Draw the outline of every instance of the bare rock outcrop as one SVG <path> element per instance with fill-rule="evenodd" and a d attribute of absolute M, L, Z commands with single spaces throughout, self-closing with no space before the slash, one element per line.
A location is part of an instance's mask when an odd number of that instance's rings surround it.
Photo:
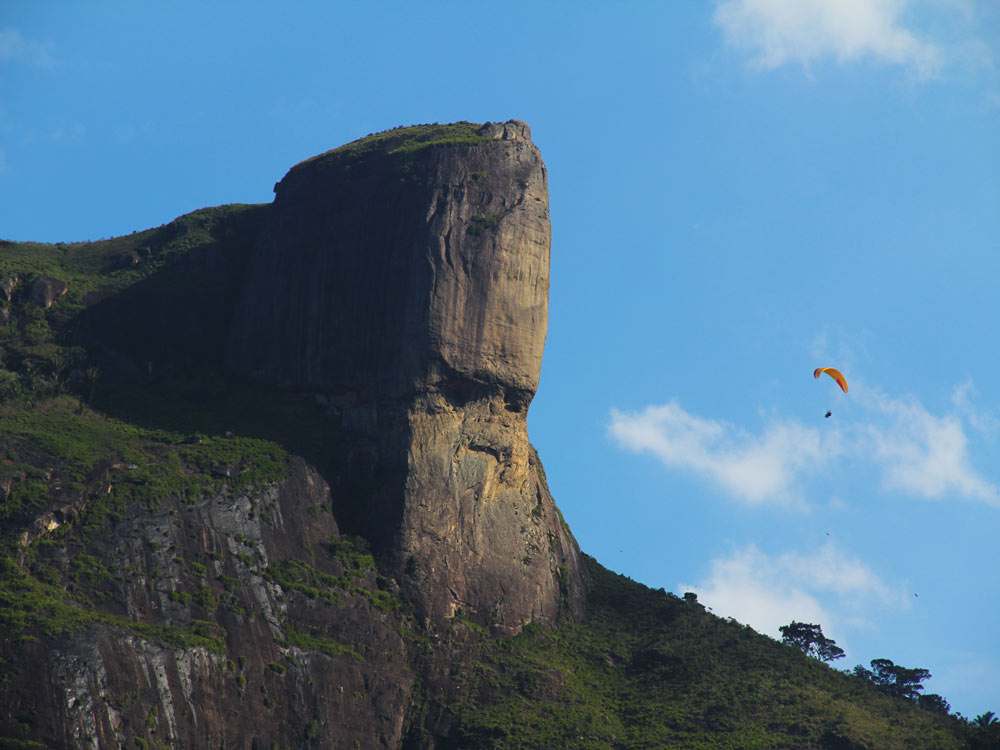
<path fill-rule="evenodd" d="M 230 347 L 232 360 L 243 370 L 277 384 L 353 390 L 380 399 L 447 387 L 455 382 L 500 386 L 524 407 L 537 387 L 547 321 L 550 234 L 546 172 L 526 124 L 486 125 L 470 144 L 443 143 L 414 146 L 407 141 L 407 127 L 379 140 L 373 149 L 346 146 L 294 166 L 275 188 L 276 199 L 239 308 Z"/>
<path fill-rule="evenodd" d="M 36 278 L 31 285 L 29 291 L 30 300 L 34 303 L 46 309 L 52 306 L 58 298 L 65 294 L 68 290 L 68 285 L 66 282 L 43 275 Z"/>
<path fill-rule="evenodd" d="M 283 481 L 234 489 L 227 480 L 192 503 L 166 496 L 158 513 L 136 509 L 87 549 L 92 559 L 114 559 L 117 567 L 106 569 L 107 609 L 88 626 L 21 642 L 0 628 L 0 654 L 7 679 L 0 681 L 0 747 L 103 748 L 164 747 L 172 748 L 399 747 L 414 676 L 397 619 L 380 609 L 378 572 L 352 563 L 353 552 L 330 554 L 342 541 L 329 507 L 329 490 L 324 480 L 300 459 L 293 459 Z"/>
<path fill-rule="evenodd" d="M 15 604 L 32 614 L 17 630 L 0 629 L 0 740 L 49 747 L 433 747 L 455 720 L 450 707 L 469 685 L 451 674 L 455 655 L 486 634 L 514 635 L 526 624 L 581 616 L 587 584 L 580 551 L 555 506 L 527 432 L 527 410 L 537 388 L 547 324 L 550 236 L 545 166 L 524 122 L 407 127 L 371 136 L 295 166 L 279 184 L 273 205 L 198 211 L 160 230 L 158 238 L 201 237 L 192 248 L 176 248 L 162 267 L 125 289 L 90 303 L 71 326 L 121 392 L 171 393 L 175 404 L 196 411 L 230 387 L 291 404 L 222 437 L 183 436 L 170 418 L 169 438 L 137 456 L 96 455 L 86 474 L 17 443 L 29 462 L 0 481 L 0 498 L 28 498 L 5 522 L 14 530 L 8 573 L 45 579 L 44 597 L 16 587 Z M 290 420 L 306 437 L 287 447 L 294 452 L 252 480 L 245 475 L 256 462 L 277 462 L 240 445 L 258 432 L 284 445 Z M 46 305 L 68 290 L 64 282 L 40 276 L 31 284 L 0 278 L 0 296 Z M 144 261 L 148 251 L 107 256 L 106 273 Z M 235 382 L 224 366 L 264 384 L 258 388 Z M 160 419 L 138 408 L 137 419 Z M 220 427 L 208 418 L 208 436 Z"/>
<path fill-rule="evenodd" d="M 19 282 L 18 276 L 11 274 L 1 277 L 0 278 L 0 296 L 5 300 L 9 301 L 13 300 L 14 292 Z"/>
<path fill-rule="evenodd" d="M 525 415 L 538 383 L 547 322 L 550 239 L 546 170 L 526 124 L 511 120 L 500 124 L 405 127 L 370 137 L 298 164 L 275 187 L 276 199 L 243 288 L 228 346 L 230 364 L 246 374 L 272 384 L 316 390 L 354 438 L 341 463 L 334 494 L 337 519 L 348 529 L 365 535 L 428 620 L 440 623 L 458 612 L 514 631 L 528 621 L 552 621 L 564 606 L 579 612 L 585 588 L 579 552 L 542 481 L 528 441 Z"/>

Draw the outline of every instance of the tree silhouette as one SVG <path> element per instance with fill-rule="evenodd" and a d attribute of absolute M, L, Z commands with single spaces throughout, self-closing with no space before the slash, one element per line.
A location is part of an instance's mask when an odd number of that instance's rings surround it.
<path fill-rule="evenodd" d="M 920 707 L 929 711 L 946 715 L 950 713 L 950 704 L 940 694 L 923 694 L 918 697 L 917 702 Z"/>
<path fill-rule="evenodd" d="M 976 726 L 982 728 L 986 728 L 991 726 L 1000 722 L 992 711 L 988 711 L 976 717 L 971 723 Z"/>
<path fill-rule="evenodd" d="M 969 722 L 972 729 L 969 746 L 971 750 L 998 750 L 1000 746 L 1000 721 L 992 711 L 987 711 Z"/>
<path fill-rule="evenodd" d="M 907 668 L 894 664 L 890 659 L 875 659 L 870 662 L 873 669 L 869 670 L 860 665 L 856 666 L 853 671 L 854 675 L 868 680 L 872 682 L 886 693 L 916 701 L 920 696 L 923 687 L 920 683 L 928 679 L 932 676 L 929 670 L 920 668 Z M 933 703 L 933 699 L 926 696 Z"/>
<path fill-rule="evenodd" d="M 806 654 L 825 662 L 829 662 L 844 657 L 844 651 L 836 645 L 835 641 L 824 637 L 820 625 L 801 623 L 792 620 L 790 624 L 779 628 L 782 634 L 782 642 L 797 648 Z"/>

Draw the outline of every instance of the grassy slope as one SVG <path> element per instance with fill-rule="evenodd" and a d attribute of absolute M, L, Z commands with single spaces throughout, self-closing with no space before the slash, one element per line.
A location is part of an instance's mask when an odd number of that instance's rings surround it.
<path fill-rule="evenodd" d="M 572 746 L 579 748 L 769 748 L 792 747 L 849 748 L 964 748 L 962 722 L 931 714 L 906 701 L 885 696 L 864 681 L 846 675 L 731 620 L 715 617 L 700 605 L 646 587 L 607 570 L 588 557 L 593 583 L 586 619 L 581 623 L 563 623 L 553 634 L 533 627 L 512 640 L 481 640 L 464 676 L 471 685 L 468 697 L 452 707 L 460 720 L 448 747 L 536 748 Z"/>
<path fill-rule="evenodd" d="M 189 251 L 226 241 L 236 220 L 258 208 L 234 205 L 196 211 L 160 228 L 93 243 L 0 243 L 0 279 L 15 276 L 19 283 L 12 300 L 3 301 L 11 317 L 0 329 L 0 618 L 6 638 L 64 635 L 93 622 L 102 622 L 175 643 L 220 647 L 219 633 L 148 627 L 121 617 L 109 603 L 106 583 L 114 566 L 100 545 L 106 529 L 136 511 L 155 512 L 168 497 L 186 502 L 219 487 L 223 468 L 239 467 L 227 482 L 234 486 L 277 481 L 286 474 L 287 451 L 271 440 L 252 437 L 268 429 L 249 426 L 227 439 L 224 426 L 265 420 L 283 406 L 278 398 L 263 409 L 243 410 L 244 392 L 238 389 L 208 405 L 199 402 L 197 391 L 211 386 L 162 381 L 150 385 L 161 393 L 136 394 L 130 385 L 105 382 L 86 349 L 73 344 L 69 334 L 72 321 L 90 300 L 113 296 L 148 280 L 170 275 L 170 264 Z M 32 281 L 43 274 L 68 283 L 68 292 L 47 310 L 33 303 L 27 294 Z M 22 534 L 38 535 L 37 520 L 62 522 L 25 549 L 20 542 Z M 142 259 L 135 265 L 122 265 L 118 257 L 132 252 Z M 56 550 L 66 551 L 67 566 L 54 565 L 51 559 Z M 81 373 L 89 369 L 94 375 L 91 383 Z"/>
<path fill-rule="evenodd" d="M 0 494 L 0 617 L 6 638 L 59 636 L 97 620 L 170 643 L 225 648 L 219 633 L 205 622 L 184 628 L 154 628 L 130 621 L 108 597 L 107 579 L 115 565 L 99 542 L 103 532 L 136 509 L 153 510 L 165 497 L 192 498 L 219 485 L 222 467 L 241 467 L 227 482 L 267 483 L 282 478 L 290 453 L 315 461 L 343 439 L 298 395 L 261 392 L 225 381 L 220 373 L 164 377 L 139 384 L 114 384 L 98 378 L 95 389 L 71 381 L 70 368 L 87 368 L 90 354 L 66 340 L 64 333 L 91 293 L 115 294 L 141 283 L 170 278 L 170 259 L 195 249 L 238 240 L 226 228 L 255 207 L 228 206 L 196 212 L 158 229 L 96 243 L 65 245 L 5 242 L 0 249 L 0 279 L 12 273 L 27 281 L 43 273 L 69 282 L 70 291 L 47 311 L 17 296 L 8 306 L 12 321 L 0 330 Z M 424 695 L 413 716 L 442 711 L 452 716 L 448 747 L 544 748 L 549 747 L 831 748 L 964 747 L 966 725 L 880 694 L 867 683 L 841 673 L 734 622 L 714 617 L 698 605 L 622 578 L 589 560 L 594 587 L 583 623 L 564 622 L 554 633 L 529 627 L 518 638 L 494 639 L 470 624 L 456 621 L 449 678 L 458 687 L 445 697 Z M 79 496 L 90 498 L 80 512 L 24 554 L 17 539 L 43 513 Z M 272 573 L 291 595 L 314 595 L 299 568 L 292 565 Z M 140 265 L 118 268 L 119 255 L 150 246 Z M 426 141 L 449 136 L 433 129 L 416 133 Z M 109 472 L 117 472 L 110 492 L 100 493 Z M 70 562 L 53 566 L 55 556 Z M 422 730 L 411 733 L 419 745 Z"/>
<path fill-rule="evenodd" d="M 95 242 L 57 243 L 12 242 L 0 239 L 0 279 L 10 274 L 31 278 L 40 275 L 48 275 L 67 282 L 70 289 L 61 305 L 65 313 L 80 310 L 85 296 L 92 292 L 115 292 L 126 288 L 166 266 L 174 256 L 188 252 L 193 248 L 217 241 L 231 219 L 257 207 L 244 204 L 231 204 L 195 211 L 160 227 Z M 145 261 L 134 266 L 115 267 L 118 257 L 126 253 L 144 251 L 147 247 L 150 251 Z"/>
<path fill-rule="evenodd" d="M 471 145 L 490 141 L 492 139 L 478 134 L 481 125 L 467 122 L 461 122 L 446 125 L 430 124 L 401 127 L 375 133 L 308 159 L 292 168 L 293 170 L 305 165 L 313 167 L 337 163 L 346 158 L 353 159 L 379 151 L 405 157 L 429 146 L 454 145 Z"/>
<path fill-rule="evenodd" d="M 218 652 L 225 648 L 219 631 L 206 623 L 192 623 L 190 627 L 155 626 L 129 619 L 110 595 L 111 584 L 121 567 L 107 543 L 109 528 L 138 513 L 156 513 L 169 498 L 189 502 L 221 485 L 221 467 L 240 467 L 245 470 L 236 476 L 238 486 L 276 481 L 286 475 L 286 455 L 276 444 L 245 438 L 226 440 L 211 438 L 190 445 L 183 434 L 142 428 L 78 405 L 76 398 L 61 396 L 43 400 L 28 409 L 9 403 L 0 406 L 0 447 L 3 462 L 0 478 L 11 490 L 0 510 L 0 624 L 7 638 L 63 637 L 91 623 L 103 623 L 178 646 L 202 645 Z M 43 516 L 60 524 L 45 534 L 32 521 Z M 19 536 L 26 531 L 36 538 L 24 548 Z"/>

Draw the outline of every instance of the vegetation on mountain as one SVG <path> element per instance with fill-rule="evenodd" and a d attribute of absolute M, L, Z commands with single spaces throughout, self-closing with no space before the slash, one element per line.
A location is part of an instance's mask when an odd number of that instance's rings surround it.
<path fill-rule="evenodd" d="M 830 662 L 845 656 L 844 650 L 836 646 L 835 641 L 824 636 L 820 626 L 815 624 L 807 624 L 793 621 L 789 625 L 779 627 L 782 636 L 782 642 L 798 649 L 807 655 L 812 656 L 824 662 Z"/>
<path fill-rule="evenodd" d="M 964 748 L 966 725 L 955 717 L 942 717 L 907 701 L 889 696 L 865 680 L 855 678 L 738 623 L 712 615 L 693 597 L 682 599 L 661 590 L 653 590 L 607 570 L 588 557 L 592 586 L 586 616 L 581 623 L 564 622 L 552 632 L 532 626 L 510 640 L 469 634 L 468 657 L 456 670 L 468 691 L 450 707 L 457 719 L 445 747 L 537 748 L 550 747 L 608 748 L 769 748 L 792 747 L 843 748 Z"/>
<path fill-rule="evenodd" d="M 219 346 L 228 308 L 246 270 L 243 258 L 268 209 L 262 206 L 226 206 L 194 212 L 160 228 L 91 243 L 0 243 L 0 747 L 57 747 L 50 733 L 57 718 L 38 665 L 75 664 L 67 654 L 86 632 L 144 651 L 147 667 L 162 651 L 178 662 L 186 653 L 210 672 L 217 706 L 201 705 L 273 733 L 262 746 L 312 747 L 323 738 L 348 746 L 372 738 L 372 727 L 399 726 L 405 748 L 824 748 L 828 750 L 1000 748 L 1000 724 L 990 711 L 970 722 L 952 714 L 945 698 L 921 693 L 929 672 L 878 659 L 847 674 L 826 664 L 844 654 L 816 625 L 794 622 L 782 629 L 783 643 L 706 611 L 692 592 L 681 597 L 641 585 L 583 556 L 589 585 L 583 617 L 572 616 L 564 588 L 560 616 L 551 628 L 529 623 L 513 636 L 509 626 L 459 609 L 443 628 L 423 620 L 364 538 L 342 534 L 332 513 L 337 471 L 331 456 L 355 458 L 369 448 L 333 419 L 315 393 L 253 385 L 226 372 Z M 102 697 L 124 747 L 177 746 L 156 692 L 119 664 Z M 389 130 L 316 158 L 380 150 L 406 155 L 428 146 L 479 143 L 478 125 L 461 124 Z M 117 360 L 106 342 L 126 342 L 144 365 Z M 42 278 L 63 282 L 55 299 L 31 293 Z M 138 320 L 131 302 L 152 297 L 166 301 Z M 296 516 L 283 512 L 276 496 L 293 484 Z M 495 215 L 475 214 L 469 232 L 495 229 Z M 335 727 L 322 713 L 335 703 L 352 720 Z M 82 711 L 79 700 L 60 698 L 59 711 Z M 544 468 L 532 451 L 533 471 L 544 486 Z"/>
<path fill-rule="evenodd" d="M 448 146 L 473 145 L 491 140 L 480 132 L 482 126 L 476 123 L 459 122 L 447 124 L 430 124 L 399 127 L 372 134 L 311 158 L 296 166 L 327 166 L 344 159 L 354 159 L 378 152 L 393 155 L 401 159 L 412 158 L 417 152 L 432 146 Z"/>

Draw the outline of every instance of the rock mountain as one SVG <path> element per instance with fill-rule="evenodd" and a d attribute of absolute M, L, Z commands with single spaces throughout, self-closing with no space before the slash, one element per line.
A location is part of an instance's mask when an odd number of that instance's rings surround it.
<path fill-rule="evenodd" d="M 570 605 L 578 610 L 584 589 L 579 554 L 542 482 L 526 433 L 526 414 L 538 382 L 547 323 L 550 238 L 546 170 L 526 124 L 512 121 L 471 130 L 467 143 L 414 144 L 406 131 L 387 133 L 366 149 L 339 149 L 297 165 L 275 186 L 276 199 L 249 265 L 227 344 L 229 362 L 237 371 L 273 385 L 312 389 L 359 439 L 350 447 L 335 513 L 368 538 L 423 615 L 440 624 L 459 610 L 515 631 L 528 621 L 554 622 L 564 588 Z"/>
<path fill-rule="evenodd" d="M 526 123 L 409 126 L 374 134 L 298 164 L 276 185 L 273 204 L 201 209 L 158 228 L 95 243 L 0 243 L 0 750 L 131 748 L 288 749 L 661 748 L 983 748 L 1000 746 L 994 729 L 973 730 L 947 713 L 944 699 L 918 705 L 705 610 L 694 597 L 654 591 L 607 571 L 580 552 L 549 493 L 541 464 L 527 437 L 526 415 L 538 382 L 546 331 L 550 242 L 546 170 Z"/>
<path fill-rule="evenodd" d="M 252 484 L 226 481 L 246 473 L 254 458 L 214 468 L 218 481 L 183 498 L 168 491 L 144 508 L 130 502 L 102 540 L 80 541 L 45 563 L 72 573 L 74 561 L 93 559 L 105 590 L 97 609 L 144 624 L 131 630 L 96 614 L 84 629 L 67 628 L 61 640 L 8 643 L 5 658 L 24 670 L 16 700 L 28 703 L 21 720 L 37 729 L 31 736 L 52 747 L 131 747 L 144 742 L 183 748 L 298 746 L 313 727 L 315 747 L 396 747 L 401 744 L 418 657 L 407 629 L 440 634 L 456 619 L 509 636 L 530 622 L 552 627 L 558 618 L 582 615 L 587 567 L 549 492 L 526 430 L 526 412 L 537 387 L 547 323 L 550 239 L 546 170 L 526 123 L 406 127 L 378 134 L 297 164 L 275 187 L 275 202 L 195 224 L 176 221 L 110 259 L 110 273 L 133 271 L 148 258 L 171 255 L 160 270 L 118 294 L 90 292 L 69 327 L 74 341 L 93 353 L 113 388 L 175 375 L 193 361 L 256 385 L 258 394 L 303 393 L 334 436 L 316 457 L 323 474 L 292 456 L 277 481 Z M 96 494 L 114 492 L 139 465 L 110 454 L 81 482 L 48 474 L 58 489 L 21 537 L 21 558 L 46 557 L 63 520 L 82 519 Z M 149 638 L 156 628 L 181 629 L 194 638 Z M 365 548 L 358 552 L 340 534 L 346 530 Z M 182 456 L 176 470 L 195 473 Z"/>

